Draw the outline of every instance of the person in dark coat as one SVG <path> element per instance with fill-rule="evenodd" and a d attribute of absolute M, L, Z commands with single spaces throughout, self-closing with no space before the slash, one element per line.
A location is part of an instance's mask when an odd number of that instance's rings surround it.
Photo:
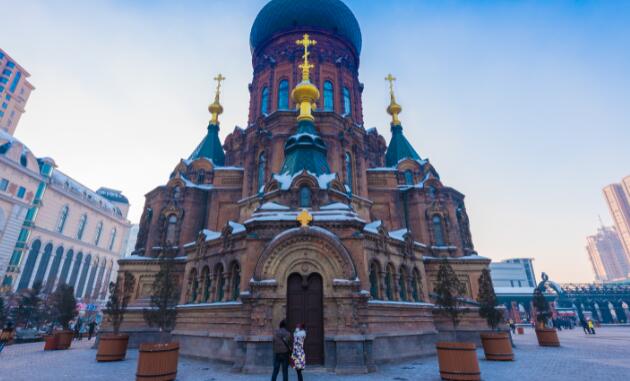
<path fill-rule="evenodd" d="M 8 322 L 5 328 L 1 331 L 0 336 L 0 353 L 1 353 L 4 347 L 12 341 L 15 335 L 15 330 L 12 322 Z"/>
<path fill-rule="evenodd" d="M 80 340 L 80 333 L 82 324 L 81 319 L 77 319 L 74 326 L 74 336 L 75 340 Z"/>
<path fill-rule="evenodd" d="M 273 339 L 273 344 L 274 360 L 273 371 L 271 381 L 276 381 L 280 368 L 282 368 L 283 381 L 288 381 L 288 369 L 291 350 L 291 335 L 287 328 L 286 320 L 282 320 L 279 325 L 279 328 L 274 332 Z"/>
<path fill-rule="evenodd" d="M 91 321 L 88 325 L 88 340 L 89 342 L 94 335 L 95 331 L 95 329 L 97 325 L 95 321 Z"/>

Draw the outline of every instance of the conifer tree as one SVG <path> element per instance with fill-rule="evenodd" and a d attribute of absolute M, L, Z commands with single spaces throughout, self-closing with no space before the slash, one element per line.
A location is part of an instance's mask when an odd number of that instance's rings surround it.
<path fill-rule="evenodd" d="M 143 314 L 144 319 L 149 326 L 159 328 L 160 332 L 169 332 L 175 327 L 177 312 L 176 307 L 179 297 L 179 289 L 174 271 L 175 262 L 173 258 L 176 252 L 174 248 L 169 245 L 167 245 L 159 257 L 159 270 L 155 277 L 152 287 L 152 294 L 150 298 L 150 309 L 144 309 Z"/>
<path fill-rule="evenodd" d="M 134 289 L 135 277 L 129 272 L 124 272 L 121 277 L 118 278 L 116 282 L 110 282 L 109 287 L 109 299 L 107 303 L 105 312 L 108 316 L 109 321 L 111 322 L 114 334 L 118 336 L 121 325 Z"/>
<path fill-rule="evenodd" d="M 486 320 L 488 325 L 491 329 L 496 330 L 500 324 L 504 321 L 504 313 L 497 308 L 498 304 L 497 298 L 492 284 L 491 275 L 489 269 L 484 268 L 479 278 L 479 292 L 477 300 L 480 304 L 479 311 L 479 315 Z"/>
<path fill-rule="evenodd" d="M 76 307 L 76 300 L 74 294 L 74 287 L 61 283 L 51 297 L 52 313 L 56 322 L 60 324 L 64 330 L 69 330 L 70 326 L 70 322 L 79 314 Z"/>
<path fill-rule="evenodd" d="M 40 310 L 42 303 L 42 299 L 40 296 L 42 287 L 42 283 L 40 281 L 36 281 L 31 288 L 22 291 L 18 299 L 18 303 L 15 316 L 17 325 L 21 325 L 25 327 L 38 326 L 40 322 Z"/>
<path fill-rule="evenodd" d="M 535 290 L 533 294 L 533 304 L 535 308 L 536 312 L 536 319 L 538 323 L 538 327 L 544 327 L 549 319 L 552 315 L 548 301 L 546 300 L 543 292 L 544 286 L 539 285 Z"/>
<path fill-rule="evenodd" d="M 441 263 L 437 275 L 437 279 L 434 290 L 435 296 L 435 304 L 439 307 L 438 312 L 447 316 L 451 319 L 453 325 L 455 340 L 457 340 L 457 328 L 460 322 L 461 316 L 465 311 L 457 306 L 459 297 L 465 293 L 466 289 L 464 283 L 460 281 L 453 269 L 445 258 Z"/>

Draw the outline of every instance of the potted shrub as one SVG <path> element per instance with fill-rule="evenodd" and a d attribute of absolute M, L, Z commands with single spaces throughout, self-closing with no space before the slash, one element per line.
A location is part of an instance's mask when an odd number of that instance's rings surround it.
<path fill-rule="evenodd" d="M 124 272 L 115 283 L 110 281 L 109 290 L 109 299 L 104 311 L 112 325 L 113 333 L 104 333 L 99 336 L 99 342 L 96 356 L 96 360 L 100 362 L 119 361 L 124 360 L 128 345 L 129 335 L 125 334 L 120 334 L 120 327 L 123 321 L 125 313 L 133 292 L 135 280 L 133 275 L 128 272 Z"/>
<path fill-rule="evenodd" d="M 480 380 L 480 370 L 477 357 L 475 342 L 458 342 L 457 328 L 460 322 L 461 317 L 466 311 L 458 305 L 459 299 L 465 292 L 465 285 L 461 282 L 452 268 L 445 258 L 440 265 L 438 272 L 434 293 L 435 303 L 437 307 L 437 312 L 446 316 L 452 321 L 454 341 L 444 341 L 436 343 L 441 378 L 445 380 L 466 380 L 475 381 Z"/>
<path fill-rule="evenodd" d="M 479 294 L 477 300 L 479 304 L 479 315 L 486 320 L 489 327 L 493 332 L 489 332 L 481 333 L 480 336 L 486 359 L 494 361 L 512 361 L 514 358 L 511 342 L 508 332 L 500 332 L 499 327 L 504 321 L 504 312 L 497 308 L 498 304 L 497 298 L 493 287 L 489 268 L 484 268 L 479 279 Z"/>
<path fill-rule="evenodd" d="M 543 280 L 534 291 L 533 298 L 533 302 L 536 312 L 536 326 L 535 330 L 538 342 L 540 346 L 545 346 L 558 347 L 560 344 L 556 329 L 552 327 L 551 328 L 547 327 L 547 323 L 552 315 L 548 301 L 544 297 L 545 284 L 547 280 L 546 274 L 543 273 Z"/>
<path fill-rule="evenodd" d="M 57 342 L 57 349 L 62 350 L 67 349 L 70 347 L 74 334 L 72 330 L 70 330 L 70 322 L 77 316 L 78 312 L 76 308 L 76 300 L 74 296 L 74 288 L 65 284 L 60 284 L 56 291 L 52 294 L 51 299 L 52 315 L 54 316 L 54 320 L 61 325 L 62 329 L 63 330 L 54 332 Z"/>
<path fill-rule="evenodd" d="M 179 342 L 170 342 L 170 333 L 175 326 L 177 312 L 176 307 L 179 297 L 179 290 L 173 269 L 175 262 L 173 258 L 175 250 L 171 248 L 164 251 L 159 258 L 159 270 L 155 277 L 152 287 L 152 294 L 150 298 L 150 309 L 143 310 L 143 317 L 149 326 L 158 328 L 160 333 L 160 342 L 156 344 L 141 344 L 139 350 L 138 366 L 136 376 L 136 381 L 154 380 L 167 381 L 176 379 L 179 353 Z"/>

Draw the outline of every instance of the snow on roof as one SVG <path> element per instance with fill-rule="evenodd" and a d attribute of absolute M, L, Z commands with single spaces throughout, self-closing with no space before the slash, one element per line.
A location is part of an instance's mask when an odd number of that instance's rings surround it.
<path fill-rule="evenodd" d="M 52 183 L 62 187 L 96 207 L 103 209 L 113 214 L 118 217 L 122 217 L 122 213 L 118 207 L 117 207 L 106 198 L 100 195 L 96 192 L 81 184 L 59 170 L 54 170 L 51 177 Z"/>
<path fill-rule="evenodd" d="M 232 229 L 232 234 L 236 234 L 241 233 L 246 231 L 246 227 L 243 225 L 239 223 L 232 221 L 228 221 L 229 225 Z"/>
<path fill-rule="evenodd" d="M 275 180 L 279 182 L 282 190 L 287 190 L 290 188 L 293 181 L 296 177 L 302 174 L 302 171 L 293 175 L 288 173 L 282 174 L 274 174 L 273 177 Z M 317 179 L 320 189 L 328 189 L 329 185 L 336 177 L 336 173 L 324 174 L 317 176 L 313 173 L 309 171 L 306 171 L 309 175 Z"/>
<path fill-rule="evenodd" d="M 311 211 L 314 221 L 318 221 L 322 222 L 327 221 L 356 221 L 365 223 L 365 221 L 360 218 L 358 214 L 352 211 L 342 211 L 336 210 L 328 211 L 324 210 L 322 211 Z M 249 219 L 244 222 L 246 224 L 254 222 L 267 221 L 296 221 L 300 211 L 281 211 L 273 212 L 257 211 Z"/>
<path fill-rule="evenodd" d="M 187 179 L 185 176 L 182 175 L 180 176 L 186 187 L 190 188 L 194 188 L 204 190 L 210 190 L 215 188 L 212 184 L 197 184 Z"/>
<path fill-rule="evenodd" d="M 502 294 L 525 294 L 529 295 L 533 294 L 534 291 L 534 287 L 494 287 L 494 290 L 497 295 Z"/>
<path fill-rule="evenodd" d="M 343 203 L 338 202 L 325 205 L 320 207 L 320 210 L 352 210 L 351 206 L 348 205 Z"/>
<path fill-rule="evenodd" d="M 205 240 L 206 242 L 211 241 L 217 239 L 221 237 L 221 233 L 220 232 L 212 231 L 207 229 L 203 229 L 202 231 L 205 237 Z"/>
<path fill-rule="evenodd" d="M 405 240 L 404 236 L 409 232 L 408 229 L 404 228 L 406 229 L 401 229 L 389 232 L 389 236 L 394 239 L 401 241 L 403 241 Z"/>
<path fill-rule="evenodd" d="M 378 228 L 382 225 L 382 221 L 380 220 L 376 220 L 365 225 L 364 230 L 364 231 L 376 234 L 378 234 Z"/>
<path fill-rule="evenodd" d="M 214 169 L 218 171 L 223 170 L 238 170 L 242 171 L 245 170 L 241 167 L 233 166 L 220 166 L 215 164 L 212 159 L 205 157 L 200 157 L 196 159 L 182 159 L 185 165 L 189 166 L 191 164 L 195 161 L 199 160 L 203 160 L 207 161 L 213 165 Z"/>
<path fill-rule="evenodd" d="M 262 210 L 276 211 L 285 210 L 290 210 L 290 207 L 273 202 L 267 202 L 263 204 L 257 209 Z"/>
<path fill-rule="evenodd" d="M 398 170 L 394 167 L 374 167 L 376 168 L 370 168 L 366 170 L 369 172 L 394 172 Z"/>

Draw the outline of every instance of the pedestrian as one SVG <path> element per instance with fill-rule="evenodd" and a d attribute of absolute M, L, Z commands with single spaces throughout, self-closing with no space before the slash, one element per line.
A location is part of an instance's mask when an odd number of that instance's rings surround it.
<path fill-rule="evenodd" d="M 516 330 L 516 326 L 514 320 L 510 319 L 509 322 L 509 326 L 512 332 L 512 334 L 515 334 Z"/>
<path fill-rule="evenodd" d="M 588 326 L 590 333 L 594 335 L 595 333 L 594 324 L 592 320 L 590 319 L 589 318 L 588 325 Z"/>
<path fill-rule="evenodd" d="M 0 336 L 0 353 L 1 353 L 5 346 L 13 341 L 15 334 L 15 330 L 12 322 L 8 322 L 3 330 L 1 331 Z"/>
<path fill-rule="evenodd" d="M 86 333 L 87 333 L 88 328 L 86 327 L 89 325 L 85 324 L 82 324 L 79 333 L 79 341 L 81 341 Z"/>
<path fill-rule="evenodd" d="M 303 381 L 303 377 L 302 372 L 305 368 L 306 362 L 304 347 L 304 342 L 306 338 L 306 333 L 305 328 L 303 323 L 298 323 L 293 335 L 293 348 L 291 357 L 292 361 L 292 365 L 296 371 L 298 377 L 298 381 Z"/>
<path fill-rule="evenodd" d="M 590 330 L 586 321 L 587 320 L 581 320 L 581 325 L 585 334 L 590 334 Z"/>
<path fill-rule="evenodd" d="M 95 329 L 97 325 L 95 321 L 91 321 L 88 325 L 88 341 L 90 341 L 93 336 L 95 332 Z"/>
<path fill-rule="evenodd" d="M 75 340 L 79 340 L 80 332 L 82 323 L 80 318 L 77 318 L 77 319 L 74 325 L 74 338 Z"/>
<path fill-rule="evenodd" d="M 282 381 L 289 381 L 289 356 L 291 352 L 291 345 L 289 344 L 291 340 L 291 333 L 287 329 L 287 321 L 282 320 L 273 335 L 273 372 L 271 376 L 271 381 L 276 381 L 281 366 L 282 368 Z"/>

